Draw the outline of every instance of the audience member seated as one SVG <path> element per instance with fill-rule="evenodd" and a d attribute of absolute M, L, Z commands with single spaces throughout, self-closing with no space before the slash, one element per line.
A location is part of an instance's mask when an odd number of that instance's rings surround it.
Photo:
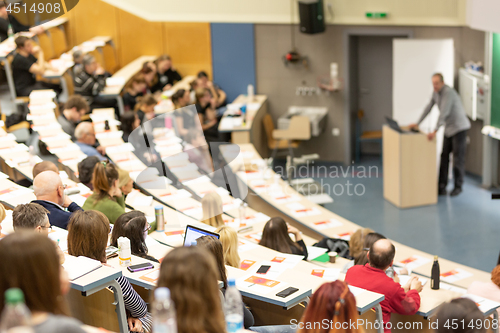
<path fill-rule="evenodd" d="M 158 287 L 165 287 L 170 289 L 170 295 L 176 309 L 177 333 L 206 333 L 226 332 L 226 327 L 218 284 L 218 278 L 219 274 L 217 270 L 215 260 L 204 251 L 197 247 L 182 247 L 174 249 L 165 256 L 160 266 L 160 272 L 158 282 Z"/>
<path fill-rule="evenodd" d="M 363 248 L 360 254 L 356 258 L 355 260 L 348 263 L 344 266 L 343 272 L 346 273 L 349 268 L 353 266 L 352 264 L 354 261 L 354 265 L 361 265 L 363 266 L 369 263 L 369 257 L 368 252 L 372 245 L 377 241 L 381 239 L 386 239 L 386 237 L 378 233 L 373 232 L 366 235 Z M 390 266 L 386 271 L 386 275 L 394 279 L 395 282 L 399 283 L 399 278 L 393 266 Z M 403 275 L 409 275 L 409 271 L 405 268 L 400 268 L 399 272 Z"/>
<path fill-rule="evenodd" d="M 106 74 L 104 69 L 100 66 L 92 55 L 88 54 L 83 57 L 82 64 L 82 70 L 74 77 L 74 87 L 75 93 L 82 95 L 86 98 L 92 110 L 96 108 L 114 108 L 117 113 L 117 101 L 113 98 L 98 96 L 104 89 L 106 85 Z"/>
<path fill-rule="evenodd" d="M 155 112 L 154 108 L 158 103 L 154 96 L 152 94 L 148 94 L 148 95 L 141 97 L 137 99 L 137 103 L 135 107 L 134 111 L 136 111 L 141 123 L 147 122 L 155 117 Z"/>
<path fill-rule="evenodd" d="M 220 235 L 220 240 L 223 246 L 224 256 L 224 261 L 226 265 L 237 268 L 240 268 L 241 259 L 238 253 L 238 246 L 239 242 L 238 238 L 237 233 L 234 229 L 228 226 L 220 226 L 214 231 Z"/>
<path fill-rule="evenodd" d="M 496 302 L 500 302 L 500 266 L 498 265 L 491 271 L 491 281 L 486 282 L 478 281 L 473 281 L 468 288 L 467 293 L 480 296 Z M 496 310 L 500 314 L 500 308 Z"/>
<path fill-rule="evenodd" d="M 201 222 L 209 225 L 215 227 L 219 227 L 224 225 L 224 222 L 222 218 L 223 210 L 223 205 L 222 200 L 220 196 L 217 192 L 210 192 L 205 194 L 201 200 L 203 215 Z"/>
<path fill-rule="evenodd" d="M 218 108 L 227 105 L 227 100 L 226 102 L 227 97 L 226 93 L 216 84 L 209 80 L 207 72 L 200 71 L 197 76 L 197 88 L 203 88 L 208 90 L 210 94 L 211 98 L 211 103 L 214 108 Z"/>
<path fill-rule="evenodd" d="M 11 66 L 17 96 L 28 96 L 33 90 L 52 89 L 57 92 L 61 92 L 61 89 L 59 85 L 37 80 L 35 75 L 43 75 L 47 69 L 51 68 L 49 64 L 45 62 L 43 51 L 39 46 L 33 46 L 33 41 L 25 36 L 20 36 L 15 39 L 16 49 Z"/>
<path fill-rule="evenodd" d="M 130 176 L 130 173 L 127 171 L 122 169 L 118 169 L 119 179 L 118 185 L 121 191 L 124 196 L 128 195 L 132 190 L 133 188 L 133 181 Z"/>
<path fill-rule="evenodd" d="M 173 68 L 170 56 L 166 55 L 161 55 L 156 61 L 157 74 L 156 83 L 151 90 L 153 93 L 159 91 L 164 91 L 170 89 L 174 84 L 182 79 L 181 75 Z"/>
<path fill-rule="evenodd" d="M 328 282 L 320 286 L 312 296 L 299 323 L 297 325 L 297 333 L 314 333 L 333 332 L 338 330 L 330 329 L 326 329 L 318 323 L 328 322 L 330 328 L 339 327 L 335 324 L 352 323 L 357 323 L 359 317 L 355 297 L 350 291 L 346 283 L 338 280 L 332 282 Z M 362 328 L 356 325 L 348 330 L 346 328 L 343 332 L 360 333 L 365 332 Z"/>
<path fill-rule="evenodd" d="M 20 204 L 14 208 L 12 215 L 13 223 L 13 228 L 15 232 L 26 230 L 32 230 L 47 237 L 52 227 L 51 227 L 48 216 L 49 211 L 42 206 L 36 203 L 30 203 L 26 204 Z M 55 247 L 59 257 L 60 264 L 65 263 L 65 257 L 59 246 L 56 242 L 52 241 Z"/>
<path fill-rule="evenodd" d="M 42 206 L 34 202 L 26 204 L 20 204 L 16 206 L 12 213 L 13 227 L 14 231 L 23 230 L 33 230 L 46 236 L 49 234 L 51 227 L 48 216 L 49 211 Z"/>
<path fill-rule="evenodd" d="M 122 138 L 125 142 L 129 142 L 129 137 L 130 135 L 133 131 L 134 130 L 140 126 L 141 122 L 136 112 L 130 111 L 126 111 L 121 115 L 120 120 L 121 122 L 120 129 L 123 133 Z"/>
<path fill-rule="evenodd" d="M 222 244 L 219 240 L 214 237 L 210 236 L 202 236 L 196 240 L 198 247 L 211 254 L 215 260 L 217 269 L 219 273 L 218 275 L 218 279 L 223 282 L 223 286 L 220 290 L 225 297 L 225 293 L 228 286 L 227 281 L 227 274 L 225 265 L 224 261 L 223 248 Z M 254 318 L 251 312 L 250 312 L 243 303 L 244 323 L 244 328 L 247 329 L 254 325 Z"/>
<path fill-rule="evenodd" d="M 202 134 L 201 130 L 194 128 L 190 129 L 185 137 L 185 143 L 183 150 L 187 153 L 189 157 L 189 161 L 197 165 L 199 169 L 200 169 L 206 173 L 211 173 L 214 171 L 212 166 L 213 162 L 209 152 L 209 148 L 206 141 Z"/>
<path fill-rule="evenodd" d="M 38 200 L 31 201 L 40 205 L 49 210 L 49 219 L 50 225 L 66 229 L 72 213 L 83 210 L 67 196 L 64 193 L 65 186 L 63 184 L 59 174 L 52 171 L 45 171 L 36 176 L 33 183 L 34 194 Z"/>
<path fill-rule="evenodd" d="M 34 34 L 38 34 L 44 32 L 44 28 L 42 26 L 30 27 L 19 22 L 13 15 L 9 15 L 7 8 L 8 4 L 4 1 L 0 1 L 0 42 L 2 42 L 8 38 L 9 26 L 11 27 L 13 33 L 25 32 L 29 31 Z M 14 11 L 13 7 L 10 11 Z"/>
<path fill-rule="evenodd" d="M 436 312 L 432 323 L 435 333 L 486 333 L 486 328 L 485 317 L 475 302 L 467 298 L 457 298 L 441 305 Z"/>
<path fill-rule="evenodd" d="M 87 198 L 83 206 L 83 210 L 96 210 L 103 213 L 106 216 L 110 223 L 114 223 L 118 217 L 125 213 L 125 198 L 119 187 L 119 174 L 116 166 L 108 161 L 100 161 L 94 168 L 92 184 L 93 182 L 94 193 Z"/>
<path fill-rule="evenodd" d="M 79 212 L 72 217 L 68 229 L 68 254 L 75 256 L 84 256 L 102 262 L 104 265 L 107 261 L 106 254 L 106 250 L 110 228 L 109 222 L 105 215 L 97 211 L 90 210 L 90 211 Z M 122 276 L 116 279 L 122 290 L 124 303 L 128 318 L 129 330 L 139 332 L 151 332 L 152 324 L 151 316 L 147 311 L 147 306 L 143 299 L 136 292 L 128 281 L 126 277 Z"/>
<path fill-rule="evenodd" d="M 98 157 L 101 161 L 107 159 L 104 157 L 105 153 L 105 148 L 101 146 L 95 147 L 96 141 L 95 131 L 92 122 L 82 122 L 75 127 L 75 133 L 76 143 L 84 154 L 88 156 L 94 156 Z"/>
<path fill-rule="evenodd" d="M 33 179 L 37 176 L 42 172 L 47 171 L 52 171 L 58 174 L 59 174 L 59 170 L 58 168 L 53 162 L 49 161 L 43 161 L 38 163 L 33 167 L 32 174 Z"/>
<path fill-rule="evenodd" d="M 84 55 L 83 51 L 79 50 L 77 50 L 73 52 L 73 60 L 74 64 L 73 69 L 73 75 L 76 76 L 80 73 L 79 72 L 83 70 L 83 59 Z"/>
<path fill-rule="evenodd" d="M 93 186 L 92 182 L 93 172 L 95 166 L 100 160 L 98 157 L 94 156 L 89 156 L 84 159 L 78 163 L 78 175 L 80 182 L 87 186 L 87 187 L 93 191 Z"/>
<path fill-rule="evenodd" d="M 144 77 L 141 73 L 138 73 L 129 81 L 125 87 L 125 92 L 122 97 L 124 105 L 125 110 L 134 110 L 137 102 L 137 98 L 144 96 L 144 92 L 147 87 Z"/>
<path fill-rule="evenodd" d="M 156 66 L 154 62 L 148 62 L 150 61 L 143 63 L 143 67 L 141 71 L 142 75 L 143 75 L 147 85 L 147 91 L 152 93 L 152 89 L 156 83 L 156 79 L 157 79 L 156 75 L 157 71 Z"/>
<path fill-rule="evenodd" d="M 160 262 L 155 258 L 149 255 L 148 254 L 148 249 L 146 243 L 146 238 L 151 227 L 147 221 L 145 214 L 139 211 L 133 211 L 122 214 L 114 223 L 110 241 L 110 246 L 118 247 L 118 237 L 125 237 L 130 240 L 131 252 L 132 254 L 155 262 Z"/>
<path fill-rule="evenodd" d="M 349 242 L 349 253 L 350 257 L 355 258 L 353 259 L 357 258 L 362 251 L 364 247 L 365 246 L 363 246 L 366 235 L 375 231 L 369 228 L 358 228 L 351 236 Z"/>
<path fill-rule="evenodd" d="M 62 128 L 64 132 L 71 136 L 72 141 L 76 141 L 75 132 L 76 127 L 81 120 L 82 116 L 89 112 L 89 107 L 87 101 L 82 96 L 76 95 L 72 95 L 64 105 L 64 109 L 57 119 Z"/>
<path fill-rule="evenodd" d="M 289 225 L 280 217 L 273 217 L 265 225 L 262 233 L 262 237 L 259 243 L 261 245 L 270 248 L 279 252 L 299 255 L 304 256 L 304 260 L 306 260 L 308 256 L 307 248 L 302 238 L 301 233 L 297 228 Z M 290 238 L 289 233 L 295 234 L 295 242 Z"/>
<path fill-rule="evenodd" d="M 353 286 L 361 288 L 384 295 L 385 299 L 380 303 L 383 315 L 384 329 L 386 333 L 391 331 L 390 327 L 386 324 L 390 322 L 391 313 L 396 313 L 406 315 L 411 315 L 416 314 L 420 306 L 420 297 L 419 293 L 422 289 L 421 283 L 416 277 L 412 277 L 404 287 L 386 275 L 386 270 L 393 265 L 393 260 L 395 256 L 395 247 L 388 239 L 382 239 L 375 242 L 370 248 L 369 253 L 369 263 L 364 266 L 356 265 L 349 269 L 345 277 L 345 282 Z"/>
<path fill-rule="evenodd" d="M 190 103 L 190 94 L 188 90 L 180 89 L 174 93 L 171 98 L 174 105 L 175 109 L 174 113 L 176 122 L 176 128 L 179 136 L 184 139 L 190 129 L 197 127 L 196 124 L 197 113 L 195 107 L 185 107 L 192 103 Z"/>
<path fill-rule="evenodd" d="M 343 268 L 342 273 L 346 273 L 348 269 L 355 265 L 364 265 L 368 263 L 368 259 L 367 255 L 370 247 L 374 242 L 380 239 L 385 239 L 386 237 L 380 234 L 376 233 L 372 230 L 368 228 L 360 228 L 351 236 L 349 243 L 349 249 L 351 255 L 354 259 L 345 264 Z"/>
<path fill-rule="evenodd" d="M 208 89 L 202 88 L 198 88 L 196 91 L 196 108 L 199 119 L 205 138 L 207 142 L 215 142 L 219 141 L 219 136 L 217 115 L 215 109 L 212 108 L 211 103 L 211 97 Z"/>
<path fill-rule="evenodd" d="M 0 290 L 0 313 L 5 305 L 3 296 L 9 288 L 19 288 L 23 292 L 25 303 L 31 313 L 32 332 L 37 333 L 55 332 L 84 333 L 85 331 L 81 328 L 82 324 L 73 318 L 67 317 L 70 311 L 66 308 L 64 295 L 69 292 L 70 284 L 66 273 L 60 265 L 55 247 L 51 240 L 37 233 L 26 231 L 20 231 L 7 236 L 0 242 Z"/>

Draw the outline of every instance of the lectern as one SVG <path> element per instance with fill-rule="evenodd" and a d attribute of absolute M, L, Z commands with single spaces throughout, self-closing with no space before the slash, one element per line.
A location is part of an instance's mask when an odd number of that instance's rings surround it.
<path fill-rule="evenodd" d="M 401 133 L 385 125 L 383 129 L 383 184 L 384 198 L 399 208 L 405 208 L 436 204 L 437 202 L 438 187 L 437 182 L 436 139 L 429 141 L 424 133 Z"/>

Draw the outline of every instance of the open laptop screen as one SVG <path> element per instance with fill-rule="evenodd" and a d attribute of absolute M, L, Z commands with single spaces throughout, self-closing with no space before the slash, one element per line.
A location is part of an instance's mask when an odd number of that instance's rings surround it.
<path fill-rule="evenodd" d="M 208 231 L 190 225 L 186 225 L 186 229 L 184 241 L 184 246 L 191 246 L 196 240 L 197 239 L 203 236 L 210 236 L 214 237 L 218 239 L 221 238 L 219 234 Z"/>

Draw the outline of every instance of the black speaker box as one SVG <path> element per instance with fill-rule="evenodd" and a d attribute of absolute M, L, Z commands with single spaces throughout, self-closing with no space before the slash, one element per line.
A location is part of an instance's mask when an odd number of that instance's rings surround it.
<path fill-rule="evenodd" d="M 320 33 L 325 31 L 324 12 L 323 0 L 298 0 L 299 6 L 300 28 L 300 32 L 308 34 L 313 34 Z"/>

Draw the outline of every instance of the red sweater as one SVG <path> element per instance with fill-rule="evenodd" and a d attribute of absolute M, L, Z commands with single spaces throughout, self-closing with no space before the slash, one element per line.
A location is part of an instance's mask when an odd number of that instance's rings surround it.
<path fill-rule="evenodd" d="M 345 282 L 350 285 L 378 293 L 382 294 L 386 297 L 380 304 L 382 309 L 384 325 L 384 331 L 387 333 L 391 332 L 390 328 L 385 325 L 390 321 L 391 317 L 391 313 L 396 313 L 406 315 L 411 315 L 416 314 L 420 306 L 420 294 L 415 290 L 410 290 L 406 293 L 399 283 L 394 282 L 392 278 L 388 277 L 384 271 L 371 267 L 368 263 L 365 266 L 355 265 L 348 270 L 345 278 Z"/>

